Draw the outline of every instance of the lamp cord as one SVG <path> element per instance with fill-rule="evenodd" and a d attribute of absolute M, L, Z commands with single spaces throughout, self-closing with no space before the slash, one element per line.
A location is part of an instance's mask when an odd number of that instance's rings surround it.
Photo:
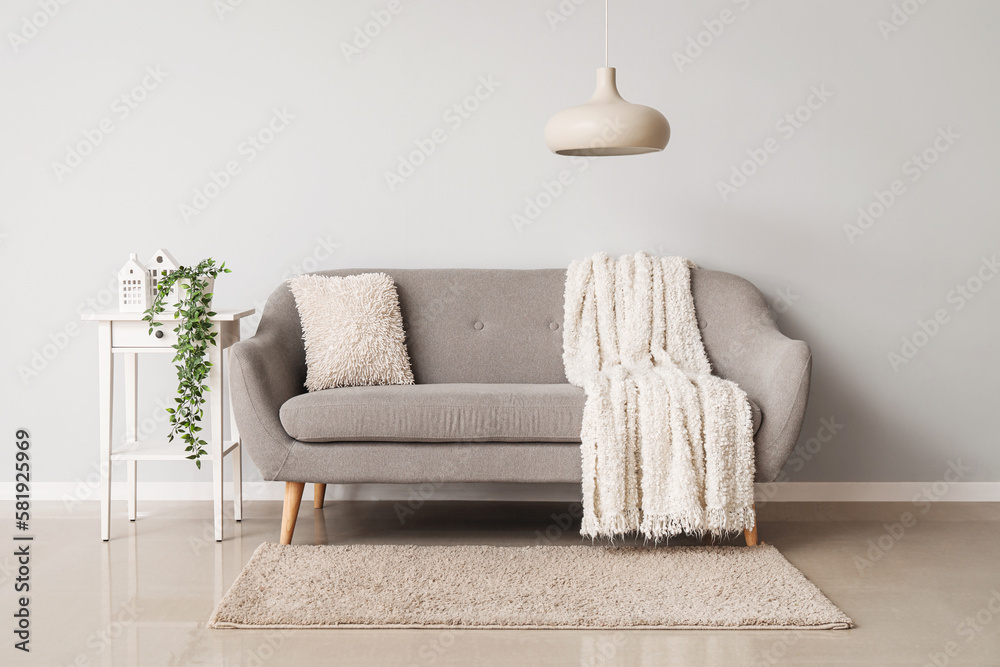
<path fill-rule="evenodd" d="M 609 59 L 608 52 L 609 54 L 608 45 L 609 41 L 608 34 L 609 12 L 609 0 L 605 0 L 606 18 L 605 41 L 606 42 L 605 55 L 605 67 L 608 68 Z"/>

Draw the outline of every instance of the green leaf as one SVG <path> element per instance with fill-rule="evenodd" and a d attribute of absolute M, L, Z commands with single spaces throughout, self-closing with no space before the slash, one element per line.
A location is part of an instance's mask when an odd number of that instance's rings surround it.
<path fill-rule="evenodd" d="M 208 361 L 208 348 L 216 343 L 217 334 L 210 319 L 217 315 L 210 307 L 215 293 L 207 291 L 208 279 L 230 271 L 223 262 L 217 267 L 214 259 L 208 258 L 193 266 L 185 265 L 159 281 L 153 304 L 145 313 L 144 319 L 150 323 L 149 332 L 163 323 L 155 321 L 156 316 L 164 312 L 163 301 L 174 285 L 183 282 L 187 285 L 181 292 L 181 297 L 174 306 L 173 318 L 179 321 L 174 329 L 178 341 L 171 347 L 176 351 L 173 359 L 178 381 L 175 408 L 167 408 L 171 429 L 168 438 L 172 442 L 177 435 L 187 446 L 185 450 L 192 453 L 186 458 L 195 460 L 198 468 L 207 443 L 196 435 L 203 430 L 199 423 L 204 417 L 205 392 L 211 391 L 205 383 L 213 364 Z"/>

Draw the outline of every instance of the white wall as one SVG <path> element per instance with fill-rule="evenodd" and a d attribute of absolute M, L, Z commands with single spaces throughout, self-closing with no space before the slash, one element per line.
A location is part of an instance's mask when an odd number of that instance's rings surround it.
<path fill-rule="evenodd" d="M 25 426 L 33 431 L 36 481 L 71 483 L 87 479 L 97 459 L 96 330 L 78 315 L 111 296 L 112 275 L 132 251 L 144 257 L 165 246 L 183 263 L 214 256 L 235 270 L 218 281 L 219 306 L 257 304 L 292 271 L 339 267 L 554 267 L 601 249 L 615 254 L 642 249 L 688 256 L 703 266 L 735 272 L 755 282 L 776 307 L 783 330 L 812 344 L 815 360 L 812 395 L 800 445 L 818 433 L 824 417 L 844 425 L 830 441 L 798 455 L 786 470 L 791 481 L 934 481 L 957 459 L 970 468 L 966 481 L 1000 481 L 1000 455 L 995 418 L 1000 392 L 997 343 L 1000 280 L 986 281 L 970 300 L 956 294 L 1000 248 L 997 199 L 1000 44 L 1000 4 L 992 1 L 897 2 L 916 14 L 890 33 L 894 4 L 888 0 L 612 2 L 611 57 L 625 98 L 659 108 L 671 122 L 674 137 L 663 154 L 575 163 L 547 152 L 541 131 L 552 112 L 587 100 L 603 56 L 603 5 L 597 1 L 409 2 L 350 63 L 340 47 L 389 2 L 246 1 L 220 16 L 210 0 L 152 3 L 100 0 L 67 3 L 34 34 L 24 23 L 42 10 L 35 0 L 11 0 L 0 11 L 0 263 L 4 312 L 1 434 Z M 390 192 L 384 173 L 440 126 L 448 139 L 403 183 Z M 170 399 L 171 368 L 163 357 L 145 364 L 141 418 L 155 425 L 156 399 Z M 178 208 L 232 159 L 242 170 L 204 211 L 186 221 Z M 564 168 L 574 180 L 532 224 L 517 230 L 511 219 Z M 739 190 L 723 198 L 718 183 L 771 137 L 778 149 Z M 940 309 L 947 320 L 914 357 L 894 370 L 887 357 Z M 887 211 L 851 243 L 844 229 L 897 178 L 899 193 Z M 102 122 L 114 128 L 79 166 L 60 178 L 53 166 Z M 239 146 L 268 123 L 275 108 L 295 116 L 253 160 Z M 144 480 L 209 481 L 208 473 L 180 463 L 145 466 Z M 500 83 L 459 126 L 445 112 L 476 90 L 482 78 Z M 681 68 L 676 57 L 725 9 L 730 23 Z M 119 98 L 142 83 L 148 67 L 165 75 L 126 116 Z M 833 93 L 817 107 L 793 134 L 782 121 L 820 89 Z M 949 147 L 925 173 L 905 164 L 936 143 Z M 564 22 L 550 23 L 559 6 L 576 9 Z M 0 480 L 12 480 L 11 465 L 0 465 Z M 949 145 L 935 138 L 948 131 L 957 137 Z"/>

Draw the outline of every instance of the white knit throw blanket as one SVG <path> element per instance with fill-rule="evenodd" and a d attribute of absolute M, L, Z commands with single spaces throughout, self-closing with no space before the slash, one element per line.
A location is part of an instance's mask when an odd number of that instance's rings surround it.
<path fill-rule="evenodd" d="M 745 392 L 732 382 L 713 375 L 699 331 L 691 288 L 691 262 L 679 257 L 655 258 L 642 252 L 615 260 L 602 253 L 569 265 L 565 289 L 564 362 L 569 383 L 586 389 L 586 400 L 581 437 L 584 509 L 581 533 L 590 537 L 611 537 L 638 532 L 656 541 L 678 534 L 726 534 L 754 527 L 753 504 L 754 452 L 751 410 Z"/>

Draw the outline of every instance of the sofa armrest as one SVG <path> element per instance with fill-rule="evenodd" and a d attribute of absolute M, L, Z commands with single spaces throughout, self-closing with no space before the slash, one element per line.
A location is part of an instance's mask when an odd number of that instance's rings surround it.
<path fill-rule="evenodd" d="M 283 345 L 279 336 L 272 334 L 259 334 L 233 345 L 230 354 L 230 380 L 232 411 L 239 430 L 241 441 L 265 480 L 276 480 L 295 441 L 287 433 L 281 424 L 279 414 L 281 406 L 292 397 L 305 392 L 304 383 L 305 370 L 300 351 L 289 345 Z"/>
<path fill-rule="evenodd" d="M 756 338 L 752 354 L 758 359 L 760 372 L 759 381 L 747 392 L 761 407 L 766 406 L 761 427 L 755 436 L 756 450 L 756 481 L 761 482 L 771 482 L 776 478 L 789 458 L 797 442 L 805 414 L 810 385 L 812 358 L 810 349 L 805 342 L 787 338 L 775 329 Z"/>
<path fill-rule="evenodd" d="M 763 423 L 755 436 L 756 462 L 756 481 L 772 482 L 787 461 L 796 443 L 804 416 L 809 390 L 811 367 L 811 354 L 807 343 L 786 337 L 779 329 L 763 295 L 751 282 L 732 274 L 702 269 L 692 270 L 692 290 L 705 345 L 713 370 L 717 375 L 736 382 L 761 409 Z"/>

